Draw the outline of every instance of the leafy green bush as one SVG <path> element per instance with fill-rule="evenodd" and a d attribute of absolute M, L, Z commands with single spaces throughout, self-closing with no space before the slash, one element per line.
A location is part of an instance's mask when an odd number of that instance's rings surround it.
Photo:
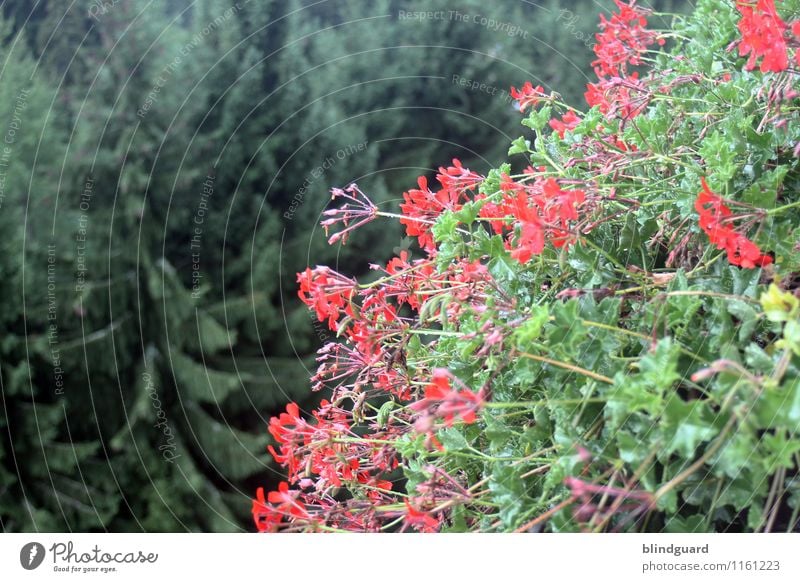
<path fill-rule="evenodd" d="M 410 177 L 418 157 L 446 146 L 453 156 L 475 152 L 497 160 L 518 119 L 508 99 L 456 84 L 452 73 L 495 87 L 511 71 L 536 71 L 542 83 L 559 84 L 567 100 L 578 100 L 587 47 L 574 37 L 592 25 L 589 15 L 569 24 L 571 35 L 563 35 L 557 2 L 496 6 L 477 0 L 459 2 L 460 13 L 520 23 L 530 13 L 523 35 L 510 35 L 472 21 L 400 19 L 398 11 L 449 10 L 453 4 L 444 0 L 333 2 L 216 0 L 95 2 L 5 0 L 0 11 L 0 123 L 3 141 L 0 147 L 0 277 L 4 298 L 0 307 L 0 527 L 4 531 L 237 531 L 249 525 L 249 479 L 271 478 L 273 465 L 263 456 L 262 411 L 280 409 L 288 399 L 312 399 L 303 376 L 319 340 L 332 334 L 312 328 L 302 304 L 283 314 L 283 294 L 309 253 L 358 265 L 365 249 L 392 248 L 401 238 L 401 225 L 364 231 L 345 252 L 329 248 L 313 226 L 327 195 L 325 183 L 382 167 L 388 171 L 373 175 L 371 194 L 379 201 Z M 593 14 L 601 6 L 591 0 L 570 3 L 574 11 Z"/>
<path fill-rule="evenodd" d="M 381 276 L 363 284 L 322 266 L 298 274 L 301 299 L 344 340 L 321 349 L 315 382 L 331 396 L 307 419 L 294 404 L 270 423 L 274 458 L 288 469 L 288 481 L 266 496 L 260 489 L 252 508 L 259 530 L 580 531 L 740 531 L 797 530 L 799 506 L 800 348 L 798 155 L 800 151 L 796 68 L 800 2 L 784 1 L 776 14 L 770 0 L 751 4 L 703 0 L 691 17 L 677 18 L 671 31 L 647 30 L 647 13 L 632 3 L 617 2 L 618 13 L 602 21 L 595 48 L 597 81 L 587 87 L 588 113 L 578 112 L 529 83 L 514 92 L 531 133 L 513 142 L 510 162 L 482 176 L 455 163 L 438 173 L 439 190 L 431 190 L 426 177 L 404 195 L 400 220 L 426 254 L 414 260 L 405 252 L 377 270 Z M 326 212 L 325 228 L 343 227 L 330 240 L 346 239 L 358 225 L 386 216 L 355 184 L 332 192 L 344 204 Z"/>

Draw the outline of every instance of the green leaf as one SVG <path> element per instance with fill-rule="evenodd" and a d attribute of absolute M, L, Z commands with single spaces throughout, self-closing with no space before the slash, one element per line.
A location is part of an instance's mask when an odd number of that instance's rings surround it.
<path fill-rule="evenodd" d="M 522 153 L 530 153 L 530 142 L 521 136 L 512 142 L 512 146 L 508 149 L 508 155 L 512 155 Z"/>
<path fill-rule="evenodd" d="M 538 339 L 549 317 L 548 308 L 545 306 L 535 306 L 531 311 L 530 315 L 526 319 L 514 332 L 513 335 L 517 348 L 524 351 L 528 350 L 531 343 Z"/>
<path fill-rule="evenodd" d="M 468 449 L 469 445 L 461 432 L 454 427 L 451 427 L 440 430 L 436 435 L 438 439 L 447 451 L 456 451 Z"/>
<path fill-rule="evenodd" d="M 718 434 L 716 423 L 717 415 L 711 411 L 705 402 L 699 401 L 685 402 L 675 395 L 667 401 L 663 415 L 662 425 L 665 436 L 665 449 L 668 453 L 679 452 L 683 458 L 690 459 L 694 457 L 696 450 L 700 443 L 708 441 Z"/>
<path fill-rule="evenodd" d="M 488 487 L 492 494 L 492 499 L 499 507 L 499 517 L 505 528 L 511 529 L 517 525 L 517 520 L 524 508 L 530 504 L 525 488 L 525 479 L 521 479 L 522 468 L 508 463 L 493 463 Z"/>
<path fill-rule="evenodd" d="M 701 514 L 696 514 L 685 517 L 677 515 L 666 521 L 664 530 L 668 533 L 703 533 L 707 531 L 705 523 L 705 517 Z"/>
<path fill-rule="evenodd" d="M 523 119 L 521 123 L 535 131 L 541 131 L 547 125 L 551 118 L 552 108 L 551 106 L 547 105 L 538 110 L 534 108 L 532 109 L 527 118 Z"/>
<path fill-rule="evenodd" d="M 431 229 L 436 241 L 444 241 L 449 239 L 454 235 L 459 223 L 459 220 L 453 212 L 448 211 L 440 215 Z"/>

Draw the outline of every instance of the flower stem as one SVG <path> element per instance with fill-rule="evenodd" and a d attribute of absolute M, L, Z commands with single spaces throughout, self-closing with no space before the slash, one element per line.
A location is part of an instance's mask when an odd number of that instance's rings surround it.
<path fill-rule="evenodd" d="M 576 373 L 584 375 L 591 378 L 605 383 L 612 384 L 614 383 L 612 379 L 602 375 L 580 367 L 553 359 L 524 352 L 518 352 L 518 355 L 531 359 L 566 369 Z"/>

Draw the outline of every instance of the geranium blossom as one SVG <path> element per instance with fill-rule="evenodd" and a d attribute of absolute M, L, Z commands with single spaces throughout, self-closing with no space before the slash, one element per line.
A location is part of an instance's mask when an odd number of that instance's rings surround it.
<path fill-rule="evenodd" d="M 615 4 L 619 12 L 612 14 L 610 20 L 600 14 L 600 33 L 596 34 L 597 42 L 593 48 L 597 58 L 592 64 L 598 77 L 626 77 L 628 65 L 640 65 L 644 54 L 649 46 L 656 42 L 660 44 L 665 42 L 653 31 L 647 30 L 646 10 L 636 6 L 636 0 L 631 0 L 626 3 L 619 0 L 615 0 Z"/>
<path fill-rule="evenodd" d="M 561 120 L 554 119 L 550 120 L 549 124 L 552 129 L 558 133 L 561 138 L 563 138 L 566 131 L 570 131 L 576 127 L 580 123 L 581 119 L 571 110 L 570 110 L 562 116 Z"/>
<path fill-rule="evenodd" d="M 336 330 L 336 323 L 340 317 L 345 314 L 352 315 L 349 303 L 355 292 L 355 281 L 340 274 L 325 266 L 320 266 L 313 269 L 307 268 L 302 273 L 298 273 L 297 280 L 299 284 L 298 297 L 309 307 L 314 309 L 320 322 L 328 320 L 329 329 Z"/>
<path fill-rule="evenodd" d="M 482 183 L 485 178 L 484 176 L 464 167 L 458 159 L 454 158 L 452 161 L 453 166 L 443 167 L 439 167 L 439 172 L 437 175 L 437 180 L 444 189 L 463 195 L 469 190 L 474 190 Z"/>
<path fill-rule="evenodd" d="M 742 35 L 739 45 L 739 52 L 740 56 L 749 55 L 745 66 L 745 70 L 753 70 L 756 66 L 759 59 L 761 59 L 760 68 L 761 72 L 779 72 L 785 70 L 788 66 L 787 44 L 785 36 L 788 26 L 777 13 L 773 0 L 758 0 L 754 2 L 738 0 L 736 6 L 737 10 L 743 15 L 737 26 Z"/>
<path fill-rule="evenodd" d="M 728 259 L 731 264 L 747 268 L 753 268 L 770 264 L 773 260 L 770 256 L 762 253 L 758 246 L 732 227 L 733 214 L 722 198 L 710 190 L 705 179 L 701 177 L 702 189 L 695 202 L 695 208 L 700 216 L 699 224 L 710 240 L 718 249 L 726 251 Z"/>
<path fill-rule="evenodd" d="M 405 505 L 404 522 L 406 527 L 411 527 L 421 533 L 430 533 L 438 530 L 440 523 L 440 519 L 429 513 L 415 508 L 406 500 Z"/>
<path fill-rule="evenodd" d="M 608 118 L 616 117 L 625 120 L 634 118 L 644 110 L 650 100 L 651 92 L 639 78 L 638 73 L 634 72 L 624 79 L 619 77 L 603 78 L 594 83 L 587 84 L 587 89 L 584 96 L 590 107 L 596 106 Z"/>
<path fill-rule="evenodd" d="M 473 392 L 467 389 L 458 390 L 453 388 L 450 381 L 451 377 L 450 373 L 444 369 L 437 369 L 433 372 L 431 381 L 425 388 L 424 398 L 411 404 L 410 408 L 416 411 L 425 412 L 426 415 L 420 425 L 426 428 L 419 432 L 427 432 L 429 425 L 428 419 L 434 419 L 439 418 L 443 419 L 446 426 L 452 426 L 457 418 L 467 424 L 475 423 L 476 413 L 483 406 L 483 394 Z"/>
<path fill-rule="evenodd" d="M 527 263 L 532 256 L 541 254 L 548 239 L 557 247 L 561 247 L 571 243 L 575 238 L 570 232 L 571 225 L 579 219 L 578 209 L 585 200 L 585 191 L 579 189 L 563 190 L 557 179 L 536 180 L 532 183 L 519 183 L 504 174 L 501 180 L 500 187 L 503 197 L 499 204 L 487 203 L 481 208 L 480 217 L 491 219 L 491 226 L 498 235 L 508 229 L 515 229 L 505 241 L 505 245 L 513 258 L 521 263 Z M 504 218 L 513 219 L 508 221 L 500 220 Z"/>
<path fill-rule="evenodd" d="M 530 81 L 526 81 L 521 89 L 511 87 L 510 94 L 512 98 L 516 100 L 520 112 L 523 112 L 529 105 L 534 107 L 546 97 L 544 90 L 541 86 L 534 87 Z"/>
<path fill-rule="evenodd" d="M 589 106 L 598 106 L 601 112 L 609 118 L 616 117 L 623 119 L 630 119 L 641 113 L 649 101 L 650 93 L 639 79 L 637 71 L 629 71 L 628 66 L 637 66 L 642 64 L 642 58 L 650 46 L 655 43 L 663 46 L 664 40 L 657 33 L 646 28 L 648 11 L 636 5 L 636 0 L 625 2 L 615 0 L 618 12 L 611 15 L 610 20 L 601 14 L 600 33 L 596 34 L 596 43 L 593 49 L 597 57 L 592 63 L 599 81 L 587 85 L 587 90 L 584 95 Z"/>
<path fill-rule="evenodd" d="M 403 193 L 404 202 L 400 204 L 403 215 L 399 222 L 406 227 L 406 235 L 417 237 L 420 246 L 430 254 L 435 248 L 431 228 L 440 215 L 446 211 L 458 211 L 467 199 L 469 191 L 476 190 L 485 177 L 464 167 L 458 159 L 453 159 L 453 166 L 445 168 L 440 166 L 437 180 L 442 187 L 437 191 L 431 191 L 426 177 L 420 176 L 417 181 L 418 188 L 409 190 Z"/>

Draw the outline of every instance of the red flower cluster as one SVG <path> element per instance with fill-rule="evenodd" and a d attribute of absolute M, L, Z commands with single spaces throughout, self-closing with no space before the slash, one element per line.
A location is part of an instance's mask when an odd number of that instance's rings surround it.
<path fill-rule="evenodd" d="M 773 260 L 770 256 L 762 253 L 758 246 L 741 233 L 730 226 L 735 219 L 741 217 L 734 217 L 732 212 L 723 199 L 708 188 L 705 178 L 701 178 L 702 190 L 698 195 L 694 206 L 700 217 L 699 224 L 710 240 L 718 249 L 726 251 L 728 259 L 731 264 L 747 268 L 753 268 L 770 264 Z"/>
<path fill-rule="evenodd" d="M 535 107 L 538 103 L 547 98 L 542 87 L 538 86 L 534 87 L 530 81 L 526 81 L 521 89 L 518 89 L 512 86 L 510 90 L 511 97 L 516 100 L 520 112 L 523 112 L 529 106 Z"/>
<path fill-rule="evenodd" d="M 647 11 L 636 6 L 636 0 L 631 0 L 627 3 L 620 0 L 614 0 L 619 12 L 612 15 L 610 20 L 601 14 L 599 27 L 601 32 L 595 35 L 597 42 L 593 48 L 597 58 L 592 64 L 599 78 L 608 77 L 626 77 L 628 65 L 638 66 L 642 63 L 641 59 L 650 45 L 657 42 L 663 46 L 664 40 L 658 38 L 657 33 L 646 29 L 648 23 L 646 17 Z"/>
<path fill-rule="evenodd" d="M 350 303 L 356 292 L 356 282 L 352 279 L 345 277 L 325 266 L 319 266 L 312 270 L 308 268 L 297 276 L 297 281 L 299 285 L 298 296 L 306 305 L 314 309 L 320 322 L 327 320 L 330 329 L 337 330 L 336 322 L 342 314 L 352 315 Z"/>
<path fill-rule="evenodd" d="M 260 487 L 252 506 L 253 516 L 259 531 L 270 532 L 282 529 L 315 529 L 323 526 L 356 531 L 378 531 L 383 524 L 382 520 L 390 520 L 398 514 L 393 510 L 375 516 L 375 507 L 396 504 L 396 498 L 392 496 L 393 483 L 383 476 L 398 468 L 397 454 L 393 446 L 387 444 L 400 438 L 412 428 L 426 433 L 428 442 L 437 442 L 433 433 L 435 420 L 441 419 L 450 427 L 457 419 L 469 424 L 476 421 L 476 413 L 484 404 L 484 395 L 464 388 L 457 390 L 450 386 L 450 374 L 443 370 L 434 370 L 432 382 L 425 388 L 425 397 L 410 406 L 404 422 L 381 427 L 371 424 L 369 433 L 355 432 L 357 404 L 349 411 L 323 400 L 310 420 L 303 419 L 296 403 L 289 403 L 285 412 L 271 419 L 269 429 L 280 450 L 270 446 L 269 451 L 277 462 L 287 469 L 288 481 L 280 483 L 277 490 L 266 494 Z M 408 504 L 403 514 L 405 525 L 421 531 L 436 531 L 441 523 L 441 517 L 417 508 L 450 496 L 462 498 L 468 495 L 458 483 L 451 478 L 443 483 L 439 481 L 420 484 L 420 496 L 415 506 Z M 366 500 L 352 499 L 348 502 L 337 502 L 333 497 L 335 490 L 345 485 L 360 485 L 366 492 Z"/>
<path fill-rule="evenodd" d="M 469 191 L 475 191 L 482 182 L 485 177 L 463 167 L 459 159 L 453 159 L 453 166 L 445 168 L 440 166 L 437 180 L 441 186 L 440 191 L 434 192 L 429 189 L 427 179 L 423 176 L 418 178 L 418 189 L 411 189 L 403 194 L 404 201 L 400 206 L 404 216 L 399 221 L 405 226 L 407 235 L 417 237 L 420 246 L 431 254 L 435 249 L 431 228 L 439 216 L 446 211 L 456 211 L 461 208 Z"/>
<path fill-rule="evenodd" d="M 333 414 L 327 416 L 317 413 L 314 424 L 309 423 L 300 417 L 298 405 L 291 403 L 287 407 L 287 412 L 271 419 L 269 430 L 279 446 L 280 452 L 270 445 L 269 450 L 275 460 L 288 469 L 289 482 L 295 483 L 303 472 L 311 472 L 324 476 L 329 484 L 340 487 L 342 479 L 351 480 L 355 477 L 353 471 L 359 467 L 358 457 L 348 458 L 346 448 L 336 444 L 334 439 L 352 436 L 345 416 Z"/>
<path fill-rule="evenodd" d="M 561 120 L 552 119 L 549 123 L 550 127 L 562 138 L 564 137 L 566 131 L 571 131 L 582 121 L 571 109 L 563 115 Z"/>
<path fill-rule="evenodd" d="M 443 189 L 457 193 L 463 197 L 468 190 L 475 190 L 483 181 L 485 177 L 464 167 L 458 159 L 452 159 L 453 166 L 446 167 L 439 167 L 439 172 L 436 177 Z"/>
<path fill-rule="evenodd" d="M 786 34 L 789 27 L 777 13 L 773 0 L 744 1 L 740 0 L 735 4 L 742 17 L 737 25 L 742 37 L 738 47 L 740 56 L 749 55 L 745 66 L 745 70 L 752 70 L 757 66 L 757 61 L 761 59 L 760 72 L 778 72 L 786 70 L 789 65 Z M 800 22 L 796 22 L 791 27 L 792 33 L 796 36 L 800 36 Z M 795 61 L 800 64 L 800 48 L 794 54 Z"/>
<path fill-rule="evenodd" d="M 424 398 L 409 405 L 411 409 L 423 413 L 422 417 L 418 420 L 415 426 L 419 432 L 426 433 L 430 432 L 437 419 L 443 419 L 446 426 L 452 426 L 457 418 L 468 424 L 474 423 L 476 419 L 476 413 L 483 406 L 484 398 L 482 393 L 476 393 L 465 388 L 457 390 L 452 387 L 450 382 L 452 375 L 446 369 L 434 369 L 432 379 L 425 389 Z"/>
<path fill-rule="evenodd" d="M 550 239 L 554 246 L 562 247 L 574 241 L 574 236 L 570 231 L 572 222 L 579 220 L 578 208 L 585 200 L 585 192 L 579 189 L 571 190 L 563 190 L 556 179 L 537 180 L 532 183 L 516 182 L 506 175 L 499 186 L 504 194 L 500 204 L 486 203 L 479 212 L 481 217 L 492 219 L 492 228 L 499 234 L 508 229 L 516 230 L 506 242 L 506 246 L 511 252 L 512 257 L 522 263 L 528 262 L 533 255 L 541 254 L 544 248 L 546 238 Z M 510 223 L 503 218 L 513 218 Z"/>
<path fill-rule="evenodd" d="M 628 67 L 642 65 L 642 57 L 653 43 L 664 45 L 664 39 L 659 37 L 657 33 L 646 29 L 648 11 L 636 6 L 636 0 L 630 0 L 626 3 L 621 0 L 614 0 L 619 12 L 614 14 L 608 19 L 601 14 L 600 31 L 596 36 L 597 42 L 593 48 L 597 58 L 592 64 L 598 77 L 598 83 L 588 84 L 585 98 L 590 106 L 599 106 L 600 111 L 609 117 L 618 116 L 625 120 L 640 114 L 649 99 L 648 92 L 639 80 L 636 72 L 629 74 Z"/>
<path fill-rule="evenodd" d="M 627 78 L 616 77 L 607 79 L 602 79 L 596 83 L 587 85 L 587 91 L 583 94 L 590 107 L 597 106 L 602 113 L 608 118 L 617 117 L 624 120 L 631 119 L 640 114 L 646 107 L 650 98 L 650 92 L 638 76 L 638 72 L 634 72 Z"/>
<path fill-rule="evenodd" d="M 405 504 L 406 508 L 404 518 L 404 527 L 411 527 L 421 533 L 432 533 L 438 531 L 441 524 L 441 517 L 437 517 L 426 511 L 421 510 L 414 508 L 406 499 Z"/>
<path fill-rule="evenodd" d="M 419 259 L 409 262 L 407 251 L 401 251 L 400 256 L 390 259 L 385 268 L 381 269 L 378 265 L 372 265 L 372 269 L 380 269 L 388 275 L 384 288 L 387 295 L 393 297 L 399 306 L 406 304 L 415 310 L 419 309 L 427 294 L 436 289 L 441 289 L 445 282 L 437 276 L 433 262 L 429 259 Z"/>
<path fill-rule="evenodd" d="M 281 482 L 277 491 L 268 492 L 267 501 L 277 505 L 277 511 L 280 513 L 286 513 L 293 516 L 302 518 L 308 516 L 305 506 L 301 502 L 297 500 L 298 492 L 289 491 L 289 485 L 285 482 Z"/>
<path fill-rule="evenodd" d="M 398 498 L 388 477 L 397 467 L 397 449 L 391 444 L 426 423 L 425 442 L 435 444 L 434 426 L 440 418 L 448 427 L 457 420 L 472 423 L 484 402 L 484 393 L 450 388 L 448 375 L 437 369 L 425 390 L 418 389 L 419 379 L 432 377 L 424 367 L 416 369 L 412 377 L 406 365 L 404 351 L 417 317 L 402 313 L 405 307 L 418 311 L 424 302 L 443 296 L 428 316 L 454 319 L 466 309 L 484 306 L 492 278 L 480 261 L 456 260 L 443 270 L 436 270 L 432 257 L 411 261 L 406 251 L 383 266 L 370 266 L 384 275 L 367 285 L 322 266 L 298 273 L 299 298 L 345 340 L 328 343 L 318 351 L 318 369 L 312 379 L 315 390 L 327 385 L 332 391 L 331 401 L 323 401 L 318 409 L 305 419 L 296 403 L 288 404 L 285 411 L 270 420 L 269 431 L 275 442 L 267 449 L 287 473 L 287 482 L 266 495 L 261 489 L 253 503 L 252 513 L 260 531 L 334 529 L 376 531 L 401 517 L 406 527 L 422 530 L 438 529 L 442 516 L 419 508 L 437 506 L 436 501 L 450 494 L 464 497 L 456 481 L 448 481 L 427 497 L 423 493 L 406 512 L 397 512 Z M 454 160 L 452 166 L 440 168 L 437 179 L 442 187 L 439 192 L 429 191 L 423 178 L 420 190 L 406 200 L 407 226 L 425 226 L 418 234 L 432 256 L 436 253 L 426 222 L 435 220 L 442 211 L 458 209 L 485 179 Z M 375 206 L 354 184 L 333 194 L 346 200 L 343 208 L 326 211 L 326 226 L 341 222 L 347 231 L 376 215 Z M 414 406 L 400 407 L 390 420 L 367 419 L 366 403 L 379 394 L 383 399 L 389 394 L 394 402 L 416 400 Z M 339 487 L 357 488 L 363 493 L 344 503 L 333 497 Z M 425 222 L 410 219 L 425 216 Z"/>
<path fill-rule="evenodd" d="M 352 413 L 323 401 L 311 421 L 304 421 L 296 404 L 291 402 L 284 413 L 271 419 L 269 430 L 279 447 L 279 452 L 271 445 L 269 451 L 277 462 L 288 470 L 288 482 L 280 483 L 278 490 L 269 493 L 265 499 L 263 489 L 259 489 L 253 504 L 253 516 L 260 531 L 274 531 L 291 523 L 302 523 L 306 525 L 333 523 L 334 518 L 331 512 L 335 506 L 328 493 L 331 489 L 340 487 L 345 483 L 358 483 L 369 488 L 369 497 L 375 501 L 383 499 L 392 489 L 392 483 L 380 476 L 397 467 L 396 453 L 387 447 L 360 442 L 351 428 Z M 358 520 L 349 519 L 350 526 L 359 529 L 365 524 Z M 290 490 L 290 484 L 298 485 L 300 489 Z M 338 522 L 344 528 L 344 522 Z"/>

